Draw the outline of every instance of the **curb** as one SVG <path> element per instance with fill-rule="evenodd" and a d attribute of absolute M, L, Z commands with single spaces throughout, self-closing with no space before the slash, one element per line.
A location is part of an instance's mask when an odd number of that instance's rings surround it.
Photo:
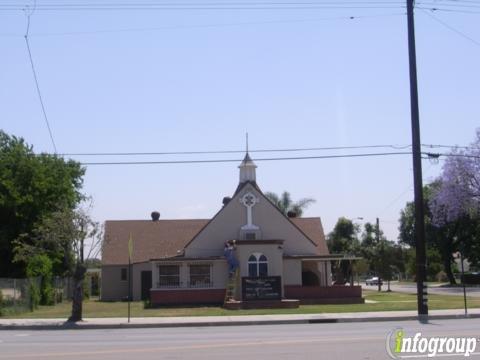
<path fill-rule="evenodd" d="M 416 321 L 427 322 L 433 320 L 473 319 L 480 319 L 480 314 L 460 315 L 439 315 L 430 315 L 426 321 L 419 320 L 418 316 L 414 315 L 406 316 L 397 316 L 346 318 L 326 318 L 310 319 L 260 320 L 230 321 L 216 321 L 169 323 L 126 323 L 108 324 L 76 323 L 42 324 L 14 324 L 0 325 L 0 331 L 5 330 L 88 330 L 95 329 L 99 330 L 106 329 L 129 329 L 152 328 L 169 328 L 192 327 L 232 326 L 272 325 L 314 324 L 343 323 L 376 322 L 401 321 Z"/>

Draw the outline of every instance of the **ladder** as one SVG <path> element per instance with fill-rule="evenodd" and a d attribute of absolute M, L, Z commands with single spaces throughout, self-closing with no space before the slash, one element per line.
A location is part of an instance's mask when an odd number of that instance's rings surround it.
<path fill-rule="evenodd" d="M 235 295 L 237 287 L 237 281 L 239 277 L 239 269 L 237 268 L 232 276 L 229 276 L 226 286 L 226 290 L 225 295 L 224 304 L 230 301 L 235 301 Z"/>

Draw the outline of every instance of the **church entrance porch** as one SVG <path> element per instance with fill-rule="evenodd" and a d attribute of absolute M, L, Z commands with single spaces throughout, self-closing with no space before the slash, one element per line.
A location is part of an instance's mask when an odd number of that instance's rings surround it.
<path fill-rule="evenodd" d="M 341 304 L 364 303 L 361 286 L 353 286 L 353 281 L 345 285 L 345 281 L 342 285 L 332 284 L 332 277 L 331 266 L 332 262 L 338 263 L 346 263 L 349 267 L 358 258 L 353 256 L 337 255 L 321 255 L 319 256 L 290 256 L 285 258 L 292 260 L 300 261 L 302 274 L 301 279 L 301 284 L 288 283 L 284 287 L 284 298 L 299 299 L 301 304 Z"/>

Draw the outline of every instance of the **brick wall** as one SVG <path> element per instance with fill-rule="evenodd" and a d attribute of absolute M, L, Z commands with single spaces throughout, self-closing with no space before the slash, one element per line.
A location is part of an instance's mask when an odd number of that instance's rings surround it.
<path fill-rule="evenodd" d="M 171 290 L 151 290 L 151 302 L 153 306 L 165 305 L 188 304 L 223 304 L 225 296 L 225 289 L 173 289 Z"/>

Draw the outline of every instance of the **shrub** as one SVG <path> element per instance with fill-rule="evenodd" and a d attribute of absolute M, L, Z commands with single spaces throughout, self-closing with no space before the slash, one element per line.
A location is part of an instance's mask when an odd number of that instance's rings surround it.
<path fill-rule="evenodd" d="M 40 286 L 39 290 L 37 285 L 35 285 L 34 294 L 38 289 L 39 295 L 39 299 L 38 303 L 42 305 L 54 305 L 54 292 L 52 284 L 52 271 L 53 267 L 51 259 L 46 255 L 40 254 L 32 257 L 27 264 L 26 273 L 29 278 L 41 277 Z"/>
<path fill-rule="evenodd" d="M 29 306 L 31 311 L 33 311 L 38 308 L 38 306 L 40 303 L 41 296 L 39 287 L 36 282 L 35 279 L 30 279 L 29 290 Z"/>
<path fill-rule="evenodd" d="M 143 300 L 143 305 L 144 309 L 148 309 L 152 308 L 152 306 L 150 298 L 147 298 Z"/>
<path fill-rule="evenodd" d="M 448 281 L 448 277 L 445 271 L 441 270 L 443 271 L 439 271 L 435 276 L 437 282 L 446 282 Z"/>

